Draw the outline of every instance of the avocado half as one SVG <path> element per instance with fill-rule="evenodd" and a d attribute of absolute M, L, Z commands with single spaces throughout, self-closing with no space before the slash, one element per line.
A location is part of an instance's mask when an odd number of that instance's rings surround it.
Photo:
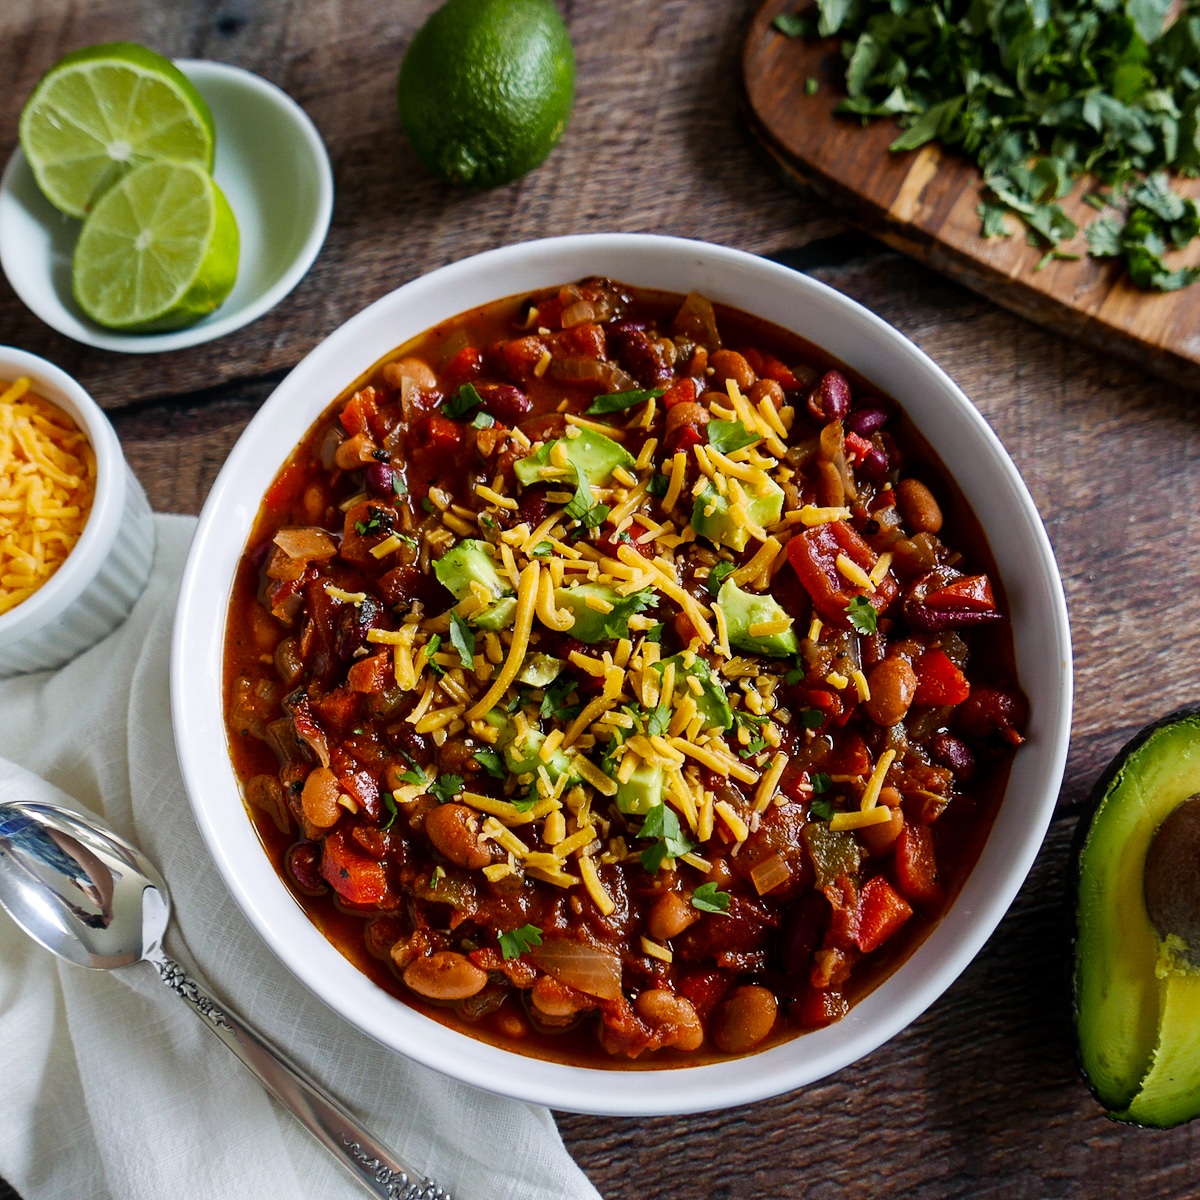
<path fill-rule="evenodd" d="M 1200 705 L 1177 711 L 1147 727 L 1126 744 L 1097 782 L 1077 831 L 1075 843 L 1075 928 L 1073 990 L 1079 1060 L 1092 1092 L 1115 1120 L 1156 1128 L 1168 1128 L 1200 1116 L 1200 972 L 1166 946 L 1151 921 L 1144 894 L 1144 870 L 1150 845 L 1166 817 L 1188 798 L 1200 792 Z"/>

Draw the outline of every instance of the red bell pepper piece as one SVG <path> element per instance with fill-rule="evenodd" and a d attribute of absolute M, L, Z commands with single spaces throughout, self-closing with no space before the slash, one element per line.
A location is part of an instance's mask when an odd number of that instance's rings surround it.
<path fill-rule="evenodd" d="M 370 432 L 371 424 L 377 413 L 378 406 L 373 388 L 367 387 L 355 393 L 344 407 L 340 417 L 342 425 L 351 437 L 364 432 Z"/>
<path fill-rule="evenodd" d="M 467 346 L 458 351 L 443 370 L 440 382 L 445 395 L 451 396 L 465 383 L 478 377 L 483 371 L 483 355 L 481 351 L 471 346 Z"/>
<path fill-rule="evenodd" d="M 981 574 L 959 578 L 941 588 L 926 595 L 924 603 L 928 608 L 944 611 L 992 612 L 997 608 L 988 576 Z"/>
<path fill-rule="evenodd" d="M 347 683 L 351 690 L 361 693 L 379 693 L 385 691 L 394 681 L 394 674 L 390 667 L 388 650 L 357 661 L 348 669 Z"/>
<path fill-rule="evenodd" d="M 916 705 L 934 707 L 960 704 L 970 696 L 970 684 L 965 675 L 941 649 L 932 648 L 927 650 L 917 659 L 914 668 L 917 679 L 917 687 L 913 701 Z"/>
<path fill-rule="evenodd" d="M 393 908 L 398 901 L 388 882 L 384 864 L 351 850 L 345 831 L 335 830 L 322 843 L 321 875 L 347 903 L 359 907 Z"/>
<path fill-rule="evenodd" d="M 842 628 L 848 627 L 847 606 L 854 597 L 864 595 L 878 613 L 885 611 L 899 594 L 899 586 L 890 572 L 877 584 L 874 592 L 868 592 L 848 581 L 836 565 L 837 555 L 842 554 L 869 574 L 876 564 L 877 556 L 867 542 L 845 521 L 834 521 L 806 529 L 789 541 L 787 547 L 788 558 L 796 574 L 812 598 L 814 607 L 823 619 Z"/>
<path fill-rule="evenodd" d="M 432 448 L 438 451 L 456 451 L 464 435 L 464 427 L 455 421 L 436 413 L 429 418 L 429 431 Z"/>
<path fill-rule="evenodd" d="M 350 796 L 374 819 L 378 819 L 382 814 L 379 784 L 368 771 L 359 771 L 339 778 L 338 783 L 342 790 Z"/>
<path fill-rule="evenodd" d="M 942 899 L 942 891 L 936 861 L 932 832 L 928 825 L 906 823 L 896 841 L 893 862 L 896 886 L 900 894 L 912 904 L 924 908 L 936 907 Z"/>
<path fill-rule="evenodd" d="M 855 432 L 846 432 L 845 437 L 845 445 L 848 457 L 852 463 L 861 462 L 874 447 L 872 443 Z"/>
<path fill-rule="evenodd" d="M 669 409 L 680 403 L 688 403 L 695 402 L 697 397 L 696 383 L 689 377 L 684 377 L 671 384 L 663 394 L 662 403 L 665 409 Z"/>
<path fill-rule="evenodd" d="M 775 380 L 786 391 L 798 389 L 800 384 L 793 372 L 779 359 L 771 355 L 752 348 L 745 348 L 741 352 L 759 378 Z"/>
<path fill-rule="evenodd" d="M 856 945 L 865 953 L 871 953 L 882 945 L 899 930 L 912 915 L 913 909 L 892 887 L 884 877 L 878 875 L 871 878 L 861 891 L 859 898 L 859 917 Z"/>
<path fill-rule="evenodd" d="M 352 726 L 357 723 L 361 709 L 361 698 L 360 694 L 346 687 L 340 687 L 330 692 L 325 696 L 310 702 L 323 728 L 331 733 L 335 739 L 340 740 Z"/>
<path fill-rule="evenodd" d="M 724 1000 L 736 981 L 736 977 L 732 972 L 719 969 L 695 971 L 684 976 L 678 984 L 677 992 L 690 1001 L 703 1022 L 706 1021 L 719 1004 Z"/>
<path fill-rule="evenodd" d="M 799 1023 L 803 1028 L 812 1029 L 822 1028 L 839 1020 L 849 1011 L 849 1005 L 843 994 L 835 988 L 819 989 L 810 987 L 796 1006 Z"/>

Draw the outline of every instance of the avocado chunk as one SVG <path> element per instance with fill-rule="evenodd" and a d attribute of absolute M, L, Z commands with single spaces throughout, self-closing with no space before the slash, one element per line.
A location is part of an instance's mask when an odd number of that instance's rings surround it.
<path fill-rule="evenodd" d="M 464 539 L 433 563 L 434 572 L 439 581 L 460 601 L 474 594 L 472 584 L 479 583 L 496 601 L 470 619 L 471 623 L 481 628 L 494 631 L 506 628 L 511 624 L 515 614 L 516 603 L 509 588 L 497 572 L 489 544 L 475 539 Z"/>
<path fill-rule="evenodd" d="M 698 678 L 702 690 L 700 696 L 693 695 L 702 724 L 702 729 L 717 728 L 723 730 L 730 728 L 733 723 L 732 713 L 726 693 L 714 678 L 707 661 L 695 655 L 690 666 L 684 666 L 685 654 L 677 654 L 652 665 L 662 675 L 668 663 L 675 663 L 677 695 L 688 685 L 683 682 L 685 676 Z"/>
<path fill-rule="evenodd" d="M 750 539 L 749 529 L 731 516 L 729 500 L 710 483 L 698 495 L 694 505 L 691 522 L 696 533 L 719 545 L 724 545 L 738 552 L 744 550 Z M 747 511 L 751 521 L 764 528 L 776 523 L 781 519 L 784 492 L 773 480 L 767 479 L 769 488 L 764 495 L 747 493 Z"/>
<path fill-rule="evenodd" d="M 648 588 L 625 597 L 606 585 L 582 583 L 554 590 L 556 607 L 568 609 L 574 616 L 576 624 L 567 632 L 577 640 L 589 644 L 628 636 L 628 618 L 641 610 L 652 600 L 652 590 Z M 588 604 L 588 599 L 610 607 L 610 611 L 602 611 Z"/>
<path fill-rule="evenodd" d="M 577 427 L 578 436 L 561 438 L 545 443 L 534 453 L 516 461 L 514 469 L 519 481 L 526 486 L 542 481 L 541 468 L 554 465 L 559 455 L 556 447 L 563 446 L 562 453 L 574 475 L 573 481 L 583 494 L 582 503 L 585 508 L 591 505 L 590 486 L 599 486 L 607 482 L 617 467 L 631 468 L 636 464 L 633 456 L 614 440 L 585 427 Z"/>
<path fill-rule="evenodd" d="M 569 783 L 579 782 L 580 778 L 573 768 L 570 756 L 561 750 L 555 751 L 546 762 L 541 759 L 539 754 L 547 736 L 537 727 L 530 727 L 520 739 L 513 721 L 502 709 L 494 708 L 485 715 L 485 720 L 500 731 L 494 746 L 502 752 L 507 767 L 514 775 L 535 774 L 540 766 L 544 766 L 552 782 L 557 782 L 560 776 L 567 775 Z"/>
<path fill-rule="evenodd" d="M 618 790 L 615 798 L 619 811 L 626 814 L 645 815 L 653 808 L 663 803 L 663 769 L 661 765 L 641 763 L 634 771 L 627 782 L 618 784 Z"/>
<path fill-rule="evenodd" d="M 794 629 L 790 627 L 783 632 L 753 637 L 749 630 L 755 625 L 789 618 L 789 614 L 769 595 L 748 593 L 739 588 L 731 579 L 727 579 L 719 591 L 717 601 L 724 613 L 730 647 L 771 657 L 783 657 L 798 653 L 799 645 Z"/>
<path fill-rule="evenodd" d="M 1093 1092 L 1114 1119 L 1163 1129 L 1200 1116 L 1200 969 L 1193 965 L 1190 946 L 1174 932 L 1163 938 L 1152 919 L 1147 893 L 1161 922 L 1164 907 L 1156 893 L 1157 871 L 1146 866 L 1160 829 L 1186 801 L 1200 791 L 1200 709 L 1188 709 L 1147 727 L 1122 749 L 1097 784 L 1076 836 L 1074 1011 L 1081 1066 Z M 1200 864 L 1191 863 L 1191 887 L 1200 887 Z"/>

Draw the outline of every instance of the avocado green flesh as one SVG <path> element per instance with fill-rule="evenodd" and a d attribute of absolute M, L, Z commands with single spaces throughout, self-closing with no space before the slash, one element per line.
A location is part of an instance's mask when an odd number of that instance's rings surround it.
<path fill-rule="evenodd" d="M 1144 902 L 1144 866 L 1151 841 L 1162 821 L 1178 804 L 1200 790 L 1200 715 L 1174 720 L 1153 731 L 1123 762 L 1098 805 L 1079 855 L 1075 976 L 1075 1007 L 1081 1062 L 1095 1093 L 1115 1117 L 1149 1125 L 1173 1125 L 1200 1114 L 1200 1032 L 1200 983 L 1195 976 L 1171 975 L 1161 981 L 1155 974 L 1160 944 Z"/>

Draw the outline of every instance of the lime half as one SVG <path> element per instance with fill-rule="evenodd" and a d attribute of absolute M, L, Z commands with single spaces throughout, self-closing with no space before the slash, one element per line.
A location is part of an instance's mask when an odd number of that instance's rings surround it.
<path fill-rule="evenodd" d="M 82 229 L 73 259 L 73 290 L 76 301 L 90 319 L 105 327 L 128 331 L 165 331 L 190 325 L 217 308 L 233 288 L 238 270 L 239 238 L 236 222 L 227 200 L 205 170 L 191 163 L 149 162 L 132 169 L 97 201 Z"/>
<path fill-rule="evenodd" d="M 43 193 L 59 210 L 81 218 L 118 179 L 140 163 L 161 159 L 194 163 L 211 172 L 216 138 L 211 113 L 197 90 L 168 59 L 134 43 L 116 42 L 89 47 L 67 55 L 52 67 L 28 99 L 20 117 L 20 143 Z"/>

